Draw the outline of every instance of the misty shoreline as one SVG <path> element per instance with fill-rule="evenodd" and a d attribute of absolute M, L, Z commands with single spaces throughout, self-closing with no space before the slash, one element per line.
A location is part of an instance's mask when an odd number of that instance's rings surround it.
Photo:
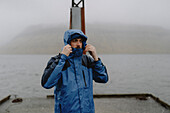
<path fill-rule="evenodd" d="M 141 25 L 119 24 L 108 24 L 104 23 L 106 24 L 87 24 L 86 28 L 87 26 L 86 34 L 88 37 L 88 42 L 86 43 L 89 43 L 95 46 L 99 54 L 169 54 L 170 52 L 170 34 L 168 29 L 165 29 L 161 27 L 155 26 Z M 39 25 L 31 26 L 27 28 L 22 32 L 13 38 L 10 42 L 5 45 L 0 47 L 0 54 L 52 54 L 59 53 L 64 45 L 63 40 L 64 32 L 69 29 L 67 29 L 65 25 L 59 24 L 61 25 L 54 26 L 56 25 Z"/>

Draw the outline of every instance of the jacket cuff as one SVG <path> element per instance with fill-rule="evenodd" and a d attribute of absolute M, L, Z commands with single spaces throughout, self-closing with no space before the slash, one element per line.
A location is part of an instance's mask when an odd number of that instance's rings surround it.
<path fill-rule="evenodd" d="M 94 61 L 95 65 L 101 65 L 102 63 L 100 58 L 98 58 L 98 61 Z"/>
<path fill-rule="evenodd" d="M 65 61 L 66 60 L 69 58 L 64 54 L 61 54 L 61 59 Z"/>

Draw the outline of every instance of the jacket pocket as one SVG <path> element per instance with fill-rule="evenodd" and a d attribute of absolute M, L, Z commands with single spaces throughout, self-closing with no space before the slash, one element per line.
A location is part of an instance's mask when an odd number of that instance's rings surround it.
<path fill-rule="evenodd" d="M 87 84 L 85 75 L 83 69 L 82 71 L 84 80 L 85 86 L 86 88 L 87 86 Z"/>

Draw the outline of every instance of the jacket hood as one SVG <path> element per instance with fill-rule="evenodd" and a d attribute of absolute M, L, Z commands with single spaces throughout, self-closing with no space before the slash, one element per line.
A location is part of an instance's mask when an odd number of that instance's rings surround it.
<path fill-rule="evenodd" d="M 70 43 L 72 39 L 80 37 L 83 38 L 82 48 L 84 51 L 86 44 L 87 37 L 81 30 L 75 29 L 70 29 L 72 30 L 67 30 L 64 35 L 64 43 L 65 45 L 70 44 Z"/>

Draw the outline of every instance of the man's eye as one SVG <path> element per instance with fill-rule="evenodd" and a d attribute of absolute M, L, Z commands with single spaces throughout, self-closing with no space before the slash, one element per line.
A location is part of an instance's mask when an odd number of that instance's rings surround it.
<path fill-rule="evenodd" d="M 78 40 L 74 39 L 73 38 L 73 42 L 76 42 Z"/>

